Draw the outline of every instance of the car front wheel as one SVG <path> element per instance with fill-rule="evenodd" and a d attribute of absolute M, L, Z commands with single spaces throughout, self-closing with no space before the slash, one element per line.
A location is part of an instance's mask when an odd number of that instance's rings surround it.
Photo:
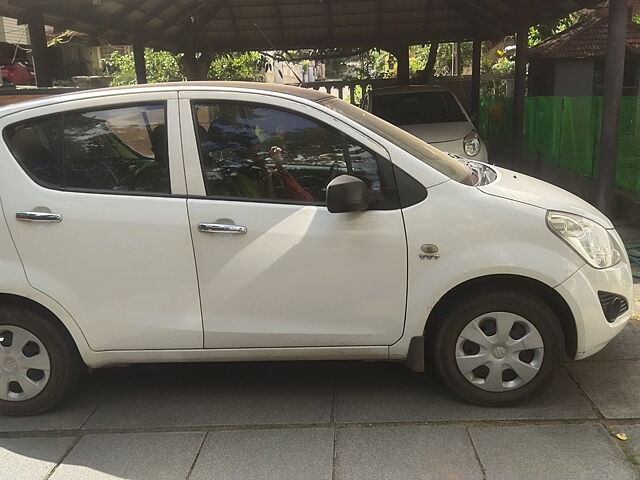
<path fill-rule="evenodd" d="M 430 344 L 430 360 L 441 378 L 456 394 L 473 403 L 488 406 L 509 406 L 526 401 L 537 395 L 550 383 L 561 363 L 563 352 L 563 332 L 553 311 L 539 298 L 523 292 L 491 292 L 469 298 L 450 309 L 439 319 L 437 328 Z"/>

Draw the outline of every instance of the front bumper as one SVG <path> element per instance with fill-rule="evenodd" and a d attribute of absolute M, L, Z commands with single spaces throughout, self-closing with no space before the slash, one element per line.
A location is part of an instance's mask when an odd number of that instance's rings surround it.
<path fill-rule="evenodd" d="M 577 341 L 577 351 L 575 359 L 583 359 L 598 352 L 608 344 L 615 336 L 621 332 L 631 318 L 633 301 L 633 283 L 630 265 L 626 258 L 617 265 L 603 270 L 598 270 L 588 265 L 584 265 L 574 274 L 556 288 L 568 304 L 573 314 L 576 325 Z M 610 292 L 626 297 L 630 308 L 612 322 L 607 321 L 598 295 L 599 291 Z"/>

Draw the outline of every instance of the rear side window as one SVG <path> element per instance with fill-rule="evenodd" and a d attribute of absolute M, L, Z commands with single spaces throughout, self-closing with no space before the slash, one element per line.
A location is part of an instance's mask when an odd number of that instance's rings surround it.
<path fill-rule="evenodd" d="M 170 193 L 169 168 L 167 152 L 166 117 L 164 104 L 154 105 L 130 106 L 112 109 L 74 112 L 30 120 L 12 125 L 4 131 L 5 140 L 14 156 L 29 175 L 41 185 L 55 188 L 88 191 Z"/>

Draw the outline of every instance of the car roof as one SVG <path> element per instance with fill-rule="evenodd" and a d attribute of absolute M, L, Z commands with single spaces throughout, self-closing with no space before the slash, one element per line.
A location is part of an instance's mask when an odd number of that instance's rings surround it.
<path fill-rule="evenodd" d="M 172 82 L 91 89 L 87 89 L 52 95 L 16 103 L 0 107 L 0 117 L 19 111 L 42 106 L 51 105 L 77 99 L 88 99 L 123 94 L 150 92 L 183 91 L 221 90 L 234 91 L 245 91 L 249 93 L 266 93 L 278 96 L 287 96 L 300 98 L 312 102 L 319 102 L 328 98 L 333 98 L 331 95 L 311 89 L 285 85 L 256 82 L 189 81 L 191 82 Z"/>
<path fill-rule="evenodd" d="M 371 92 L 374 96 L 412 93 L 433 92 L 451 92 L 448 88 L 442 86 L 434 85 L 407 85 L 403 86 L 397 86 L 383 87 L 375 89 Z"/>

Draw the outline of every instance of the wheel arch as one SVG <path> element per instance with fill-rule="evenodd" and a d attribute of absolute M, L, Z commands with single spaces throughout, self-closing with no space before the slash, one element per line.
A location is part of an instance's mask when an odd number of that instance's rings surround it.
<path fill-rule="evenodd" d="M 516 290 L 534 294 L 546 303 L 552 310 L 558 319 L 564 335 L 565 351 L 571 358 L 575 358 L 577 351 L 577 329 L 574 316 L 569 306 L 562 296 L 554 289 L 541 281 L 524 276 L 508 274 L 494 274 L 470 279 L 452 288 L 437 301 L 427 318 L 424 330 L 424 338 L 429 339 L 430 335 L 439 324 L 439 318 L 461 298 L 472 292 L 476 294 L 487 291 L 506 290 Z"/>
<path fill-rule="evenodd" d="M 30 298 L 14 294 L 6 293 L 0 293 L 0 308 L 7 306 L 13 306 L 25 308 L 41 316 L 42 318 L 56 326 L 63 334 L 70 348 L 73 348 L 80 358 L 82 358 L 77 343 L 68 327 L 64 323 L 61 319 L 48 308 L 35 300 Z"/>

